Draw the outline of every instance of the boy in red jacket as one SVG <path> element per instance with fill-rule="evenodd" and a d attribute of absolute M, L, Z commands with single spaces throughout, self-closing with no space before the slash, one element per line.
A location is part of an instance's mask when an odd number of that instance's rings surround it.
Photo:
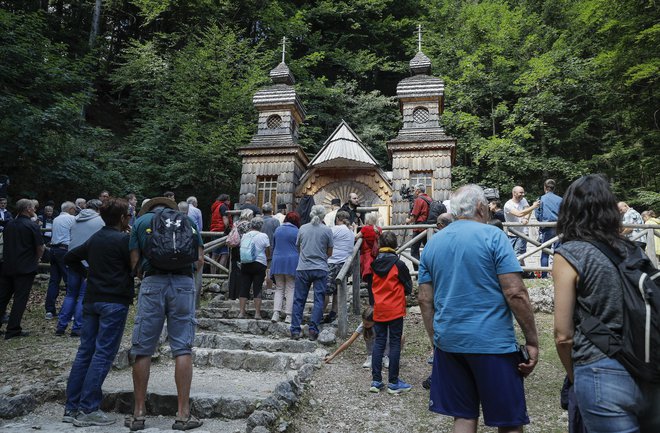
<path fill-rule="evenodd" d="M 399 379 L 399 365 L 403 327 L 403 319 L 406 314 L 406 296 L 412 292 L 412 280 L 407 266 L 401 261 L 396 253 L 397 243 L 396 235 L 390 231 L 382 233 L 379 239 L 380 247 L 378 256 L 371 265 L 373 272 L 373 282 L 374 310 L 373 314 L 375 339 L 372 356 L 372 382 L 370 391 L 376 393 L 385 387 L 382 381 L 382 360 L 389 332 L 389 384 L 387 390 L 391 395 L 409 391 L 413 386 Z"/>

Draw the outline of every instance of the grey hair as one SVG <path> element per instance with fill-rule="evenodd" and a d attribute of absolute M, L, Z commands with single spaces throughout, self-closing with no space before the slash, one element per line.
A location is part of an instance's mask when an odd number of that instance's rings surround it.
<path fill-rule="evenodd" d="M 191 204 L 196 207 L 198 203 L 198 201 L 196 197 L 195 196 L 191 196 L 187 198 L 186 201 L 189 204 Z"/>
<path fill-rule="evenodd" d="M 489 204 L 482 188 L 475 184 L 469 184 L 460 188 L 454 192 L 451 198 L 451 213 L 457 218 L 463 217 L 464 218 L 473 219 L 477 213 L 479 204 L 486 206 Z"/>
<path fill-rule="evenodd" d="M 87 202 L 87 209 L 90 209 L 95 211 L 98 212 L 103 204 L 100 199 L 92 199 Z"/>
<path fill-rule="evenodd" d="M 379 215 L 379 213 L 374 211 L 375 212 L 369 212 L 365 217 L 365 225 L 376 225 L 378 221 Z"/>
<path fill-rule="evenodd" d="M 180 212 L 187 213 L 189 210 L 189 203 L 186 201 L 180 201 L 178 204 L 178 208 Z"/>
<path fill-rule="evenodd" d="M 417 191 L 417 189 L 419 190 L 423 193 L 427 192 L 426 191 L 426 184 L 423 183 L 419 183 L 414 186 L 414 187 Z"/>
<path fill-rule="evenodd" d="M 61 204 L 61 212 L 67 212 L 71 209 L 75 208 L 76 206 L 73 202 L 69 201 L 66 201 Z"/>
<path fill-rule="evenodd" d="M 311 210 L 310 213 L 310 222 L 314 225 L 319 225 L 323 219 L 326 213 L 325 206 L 321 205 L 314 205 Z"/>
<path fill-rule="evenodd" d="M 16 210 L 18 214 L 21 214 L 25 212 L 30 208 L 34 209 L 34 205 L 33 200 L 29 199 L 21 199 L 17 201 L 16 206 Z"/>
<path fill-rule="evenodd" d="M 250 222 L 250 227 L 251 229 L 261 231 L 262 227 L 263 227 L 264 221 L 262 217 L 260 216 L 255 216 Z"/>
<path fill-rule="evenodd" d="M 273 207 L 271 203 L 269 202 L 265 202 L 262 206 L 262 210 L 264 214 L 272 214 L 273 210 Z"/>
<path fill-rule="evenodd" d="M 82 198 L 77 198 L 75 201 L 75 205 L 77 206 L 81 203 L 86 203 L 86 199 Z"/>
<path fill-rule="evenodd" d="M 239 220 L 250 221 L 254 216 L 254 212 L 250 209 L 243 209 L 240 214 Z"/>
<path fill-rule="evenodd" d="M 255 194 L 251 193 L 246 193 L 245 196 L 245 202 L 251 202 L 256 200 L 256 198 Z"/>

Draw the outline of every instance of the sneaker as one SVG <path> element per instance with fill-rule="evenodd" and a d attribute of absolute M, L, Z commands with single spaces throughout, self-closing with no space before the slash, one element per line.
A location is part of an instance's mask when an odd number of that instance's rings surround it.
<path fill-rule="evenodd" d="M 331 311 L 328 315 L 327 314 L 323 320 L 323 323 L 329 324 L 336 320 L 337 316 L 337 314 L 333 311 Z"/>
<path fill-rule="evenodd" d="M 300 333 L 292 333 L 291 335 L 291 339 L 294 340 L 299 340 L 301 337 Z"/>
<path fill-rule="evenodd" d="M 100 409 L 96 411 L 88 414 L 81 412 L 80 411 L 77 417 L 73 419 L 73 424 L 78 427 L 97 426 L 102 426 L 114 424 L 117 420 L 115 418 L 109 416 Z"/>
<path fill-rule="evenodd" d="M 365 368 L 370 369 L 372 366 L 372 357 L 370 354 L 362 365 L 362 368 Z"/>
<path fill-rule="evenodd" d="M 271 322 L 276 323 L 280 321 L 280 313 L 277 311 L 275 311 L 272 316 L 271 321 Z"/>
<path fill-rule="evenodd" d="M 73 423 L 75 418 L 78 416 L 79 412 L 78 410 L 65 410 L 62 420 L 62 422 L 67 423 Z"/>
<path fill-rule="evenodd" d="M 288 324 L 290 324 L 292 320 L 292 316 L 291 315 L 287 315 L 285 319 L 285 323 Z"/>
<path fill-rule="evenodd" d="M 246 319 L 246 315 L 243 313 L 239 313 L 237 317 L 237 319 Z"/>
<path fill-rule="evenodd" d="M 433 365 L 434 361 L 434 356 L 432 353 L 427 359 L 427 364 L 432 365 Z"/>
<path fill-rule="evenodd" d="M 422 387 L 425 389 L 430 390 L 431 386 L 431 376 L 430 376 L 422 382 Z"/>
<path fill-rule="evenodd" d="M 382 367 L 385 369 L 389 369 L 390 361 L 388 356 L 384 356 L 382 360 Z"/>
<path fill-rule="evenodd" d="M 369 391 L 373 393 L 377 393 L 384 388 L 384 383 L 380 381 L 372 381 Z"/>
<path fill-rule="evenodd" d="M 48 320 L 52 320 L 54 318 L 54 314 L 51 312 L 47 312 L 45 315 L 45 319 Z"/>
<path fill-rule="evenodd" d="M 319 333 L 317 331 L 309 330 L 309 337 L 308 337 L 310 341 L 316 341 L 318 338 Z"/>
<path fill-rule="evenodd" d="M 410 391 L 412 387 L 413 386 L 399 379 L 397 383 L 395 384 L 390 383 L 388 386 L 388 390 L 387 390 L 389 394 L 398 394 Z"/>
<path fill-rule="evenodd" d="M 75 338 L 79 338 L 81 335 L 82 334 L 78 331 L 71 331 L 70 336 L 70 337 Z"/>
<path fill-rule="evenodd" d="M 65 330 L 61 329 L 57 329 L 55 332 L 55 335 L 58 336 L 64 336 L 65 334 Z"/>

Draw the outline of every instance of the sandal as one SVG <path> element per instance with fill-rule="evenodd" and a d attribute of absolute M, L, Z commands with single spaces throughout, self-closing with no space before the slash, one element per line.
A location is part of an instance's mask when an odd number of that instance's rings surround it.
<path fill-rule="evenodd" d="M 144 416 L 140 416 L 126 415 L 124 422 L 124 426 L 129 428 L 131 432 L 132 431 L 145 430 L 145 422 L 146 418 Z"/>
<path fill-rule="evenodd" d="M 174 430 L 188 430 L 196 428 L 202 426 L 203 422 L 191 414 L 190 414 L 188 418 L 183 418 L 179 417 L 175 418 L 175 421 L 171 428 Z"/>

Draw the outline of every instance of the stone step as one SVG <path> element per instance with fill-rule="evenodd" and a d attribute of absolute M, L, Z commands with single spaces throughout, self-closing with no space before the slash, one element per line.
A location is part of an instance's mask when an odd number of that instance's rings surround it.
<path fill-rule="evenodd" d="M 195 366 L 200 367 L 214 367 L 257 372 L 285 372 L 289 370 L 296 370 L 302 367 L 306 363 L 310 363 L 316 365 L 320 365 L 321 360 L 328 352 L 323 349 L 318 349 L 314 352 L 296 353 L 279 352 L 275 353 L 269 352 L 260 352 L 249 350 L 240 350 L 195 348 L 193 348 L 193 361 Z"/>
<path fill-rule="evenodd" d="M 268 352 L 284 352 L 295 353 L 314 352 L 318 347 L 317 343 L 307 340 L 302 339 L 297 341 L 286 338 L 272 339 L 274 338 L 264 338 L 247 334 L 220 334 L 214 333 L 198 332 L 195 336 L 194 346 L 197 348 L 216 349 L 239 350 L 248 350 Z"/>
<path fill-rule="evenodd" d="M 289 324 L 281 322 L 273 323 L 269 320 L 241 319 L 220 319 L 198 318 L 198 328 L 203 330 L 210 331 L 228 333 L 234 333 L 260 335 L 271 335 L 283 337 L 290 336 Z"/>
<path fill-rule="evenodd" d="M 235 319 L 238 318 L 239 312 L 238 306 L 237 308 L 229 307 L 207 307 L 198 310 L 196 314 L 197 318 Z M 266 308 L 262 306 L 261 313 L 263 318 L 269 320 L 272 318 L 273 312 L 272 308 Z M 248 318 L 254 318 L 255 312 L 253 307 L 248 307 L 246 311 Z M 307 315 L 311 314 L 313 304 L 306 304 L 303 314 Z M 286 314 L 281 314 L 281 319 L 283 320 Z"/>
<path fill-rule="evenodd" d="M 270 371 L 266 372 L 237 370 L 224 368 L 194 368 L 190 397 L 192 413 L 201 418 L 218 418 L 235 419 L 246 418 L 258 407 L 259 403 L 269 397 L 273 391 L 281 382 L 290 380 L 295 376 L 295 371 Z M 146 403 L 148 415 L 175 416 L 177 409 L 177 395 L 174 377 L 174 363 L 152 364 Z M 128 413 L 132 411 L 133 391 L 132 377 L 124 371 L 111 371 L 103 385 L 104 395 L 102 409 L 106 411 Z"/>

